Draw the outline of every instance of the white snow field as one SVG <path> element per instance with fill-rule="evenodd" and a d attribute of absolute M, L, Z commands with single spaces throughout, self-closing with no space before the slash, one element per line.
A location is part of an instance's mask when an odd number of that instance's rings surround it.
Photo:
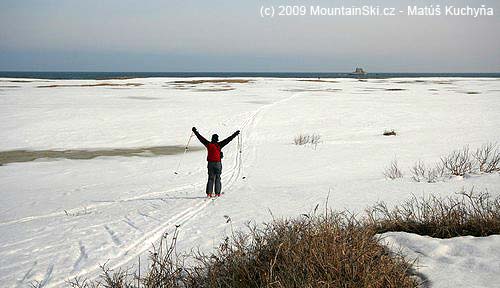
<path fill-rule="evenodd" d="M 353 79 L 327 79 L 323 82 L 273 78 L 250 78 L 248 83 L 209 82 L 196 84 L 172 83 L 191 79 L 156 78 L 110 80 L 37 80 L 0 78 L 0 153 L 12 150 L 87 150 L 185 145 L 194 126 L 207 137 L 216 132 L 223 138 L 241 129 L 242 150 L 239 158 L 237 139 L 224 148 L 223 171 L 223 196 L 215 201 L 205 199 L 206 151 L 191 151 L 185 154 L 158 156 L 146 152 L 134 157 L 100 157 L 84 160 L 43 158 L 28 162 L 10 162 L 0 167 L 0 287 L 27 287 L 33 281 L 40 281 L 43 287 L 63 287 L 66 280 L 79 276 L 93 278 L 100 273 L 99 265 L 106 263 L 111 268 L 137 265 L 138 256 L 146 257 L 151 245 L 180 224 L 178 249 L 210 251 L 234 229 L 243 228 L 250 221 L 260 223 L 275 217 L 297 217 L 327 203 L 333 209 L 348 209 L 358 212 L 382 199 L 393 206 L 414 195 L 448 196 L 466 189 L 485 190 L 495 196 L 500 194 L 500 174 L 475 174 L 468 177 L 445 179 L 436 183 L 417 183 L 410 180 L 409 169 L 419 159 L 431 165 L 453 150 L 468 145 L 473 149 L 487 142 L 500 142 L 500 78 L 406 78 L 357 80 Z M 480 238 L 466 237 L 444 240 L 403 233 L 386 233 L 387 241 L 396 249 L 404 249 L 411 256 L 418 257 L 419 271 L 429 278 L 433 287 L 491 287 L 500 283 L 500 238 L 496 236 Z M 382 171 L 396 158 L 406 177 L 394 181 L 385 179 Z M 293 138 L 302 133 L 322 135 L 318 147 L 293 145 Z M 381 135 L 387 129 L 394 129 L 399 135 L 389 137 Z M 189 146 L 202 146 L 194 137 Z"/>
<path fill-rule="evenodd" d="M 427 286 L 434 287 L 498 287 L 498 279 L 500 272 L 500 244 L 500 235 L 493 235 L 486 237 L 475 237 L 469 236 L 446 239 L 439 239 L 402 232 L 389 232 L 383 234 L 383 240 L 388 246 L 397 251 L 402 251 L 410 259 L 417 259 L 416 265 L 419 271 L 427 280 Z"/>

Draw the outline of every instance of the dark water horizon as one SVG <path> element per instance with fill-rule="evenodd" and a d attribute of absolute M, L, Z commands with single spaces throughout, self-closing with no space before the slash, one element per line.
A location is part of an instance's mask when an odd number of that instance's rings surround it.
<path fill-rule="evenodd" d="M 500 78 L 500 73 L 395 73 L 378 73 L 376 72 L 363 75 L 357 75 L 347 72 L 78 72 L 56 71 L 52 72 L 48 71 L 0 71 L 0 78 L 21 78 L 44 79 L 63 80 L 68 79 L 77 80 L 92 80 L 115 79 L 141 78 L 160 77 L 184 78 L 195 77 L 254 77 L 277 78 L 358 78 L 369 79 L 392 78 L 408 78 L 431 77 L 456 77 L 479 78 Z"/>

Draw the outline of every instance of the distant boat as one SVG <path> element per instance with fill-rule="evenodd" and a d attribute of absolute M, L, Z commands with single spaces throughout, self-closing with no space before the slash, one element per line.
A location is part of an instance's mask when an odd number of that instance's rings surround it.
<path fill-rule="evenodd" d="M 366 72 L 361 68 L 357 67 L 354 72 L 350 73 L 352 75 L 365 75 L 368 73 Z"/>

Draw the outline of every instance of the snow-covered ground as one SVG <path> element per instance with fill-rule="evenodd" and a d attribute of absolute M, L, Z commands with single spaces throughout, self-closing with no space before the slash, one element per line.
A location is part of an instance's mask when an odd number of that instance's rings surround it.
<path fill-rule="evenodd" d="M 224 149 L 223 172 L 223 197 L 215 201 L 205 199 L 206 164 L 204 151 L 157 157 L 148 154 L 132 157 L 100 157 L 88 160 L 44 159 L 0 166 L 0 282 L 2 287 L 25 287 L 33 280 L 42 281 L 46 287 L 58 287 L 75 276 L 93 277 L 99 273 L 99 265 L 107 262 L 110 267 L 133 265 L 166 232 L 180 224 L 179 250 L 198 248 L 210 252 L 233 229 L 242 228 L 248 221 L 263 222 L 273 217 L 294 216 L 309 212 L 318 204 L 324 206 L 328 195 L 330 208 L 360 211 L 380 200 L 395 204 L 413 195 L 449 195 L 464 189 L 488 190 L 493 195 L 500 194 L 500 174 L 491 174 L 449 179 L 432 184 L 411 182 L 408 168 L 419 159 L 432 165 L 442 156 L 465 145 L 475 148 L 489 141 L 500 141 L 500 79 L 461 78 L 375 79 L 360 81 L 353 79 L 330 79 L 326 82 L 301 81 L 297 79 L 252 78 L 248 83 L 173 84 L 174 81 L 187 79 L 155 78 L 116 80 L 39 80 L 24 82 L 3 78 L 0 82 L 0 150 L 52 150 L 120 148 L 185 145 L 194 125 L 208 138 L 214 132 L 225 138 L 238 129 L 242 131 L 241 158 L 236 139 Z M 486 287 L 500 282 L 500 239 L 496 236 L 475 239 L 471 237 L 443 240 L 408 234 L 389 234 L 387 239 L 420 259 L 421 272 L 429 278 L 434 287 Z M 404 179 L 393 181 L 384 179 L 382 172 L 395 157 L 406 174 Z M 321 142 L 317 147 L 293 145 L 293 138 L 302 133 L 321 134 Z M 80 86 L 100 83 L 135 83 L 144 85 Z M 381 135 L 385 129 L 395 129 L 399 136 L 387 137 Z M 195 138 L 190 145 L 201 146 Z"/>
<path fill-rule="evenodd" d="M 426 282 L 426 286 L 431 287 L 498 287 L 500 271 L 500 235 L 493 235 L 486 237 L 477 237 L 467 236 L 448 239 L 439 239 L 402 232 L 387 232 L 382 235 L 383 242 L 396 251 L 401 252 L 409 259 L 417 259 L 415 265 Z"/>

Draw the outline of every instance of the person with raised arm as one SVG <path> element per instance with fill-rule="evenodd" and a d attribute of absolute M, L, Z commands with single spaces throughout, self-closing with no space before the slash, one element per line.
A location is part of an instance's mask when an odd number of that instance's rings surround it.
<path fill-rule="evenodd" d="M 222 189 L 221 181 L 222 165 L 221 161 L 223 157 L 222 148 L 228 144 L 238 135 L 239 135 L 240 131 L 238 130 L 230 136 L 223 140 L 219 142 L 219 138 L 217 134 L 213 134 L 210 142 L 205 138 L 197 131 L 196 127 L 193 127 L 192 130 L 195 135 L 198 139 L 207 149 L 207 157 L 208 179 L 206 187 L 206 191 L 207 197 L 212 197 L 214 191 L 215 192 L 215 196 L 219 197 L 221 194 L 221 187 Z"/>

